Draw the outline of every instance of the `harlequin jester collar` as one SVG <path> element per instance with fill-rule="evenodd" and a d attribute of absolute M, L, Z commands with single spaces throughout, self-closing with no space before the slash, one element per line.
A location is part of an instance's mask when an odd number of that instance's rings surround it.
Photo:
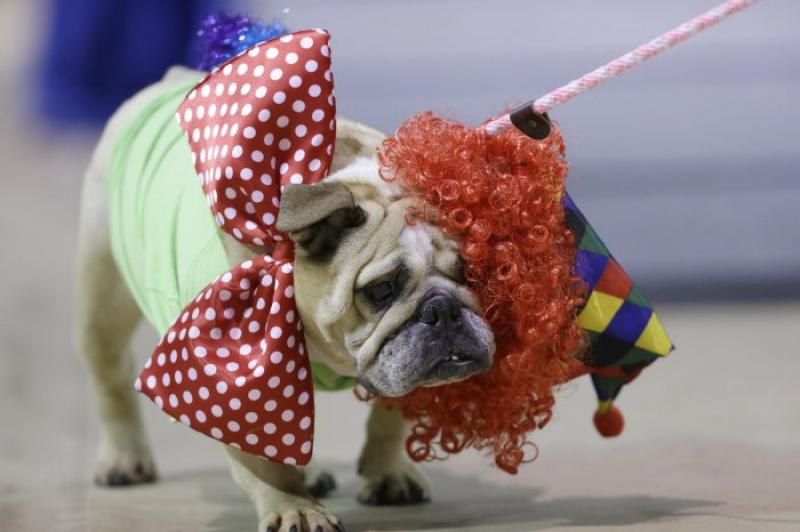
<path fill-rule="evenodd" d="M 318 29 L 294 33 L 253 47 L 213 71 L 189 93 L 176 115 L 188 138 L 197 175 L 218 226 L 241 242 L 266 251 L 220 275 L 179 314 L 149 359 L 135 386 L 167 413 L 189 427 L 249 453 L 260 455 L 278 462 L 303 465 L 310 460 L 313 445 L 314 407 L 312 378 L 294 298 L 292 241 L 275 227 L 282 185 L 320 182 L 328 173 L 333 154 L 335 131 L 335 108 L 328 33 Z"/>

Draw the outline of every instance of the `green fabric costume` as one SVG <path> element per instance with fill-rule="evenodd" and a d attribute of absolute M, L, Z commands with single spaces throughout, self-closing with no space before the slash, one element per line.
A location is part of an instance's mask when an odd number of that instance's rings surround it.
<path fill-rule="evenodd" d="M 185 306 L 208 284 L 217 276 L 230 268 L 219 233 L 195 173 L 188 142 L 175 117 L 176 110 L 186 95 L 203 77 L 199 74 L 177 84 L 167 84 L 129 120 L 120 132 L 113 150 L 107 174 L 110 216 L 110 232 L 113 256 L 124 279 L 145 317 L 162 336 Z M 356 382 L 353 378 L 339 375 L 322 363 L 312 362 L 312 371 L 316 389 L 331 391 L 352 387 Z"/>

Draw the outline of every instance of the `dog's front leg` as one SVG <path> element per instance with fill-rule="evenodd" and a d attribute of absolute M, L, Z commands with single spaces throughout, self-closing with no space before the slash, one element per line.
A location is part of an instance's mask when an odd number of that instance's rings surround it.
<path fill-rule="evenodd" d="M 371 409 L 367 425 L 367 438 L 358 463 L 358 474 L 364 479 L 364 483 L 358 495 L 358 500 L 364 504 L 373 505 L 394 505 L 423 503 L 430 500 L 430 485 L 422 474 L 407 458 L 404 445 L 408 432 L 408 424 L 399 412 L 374 404 Z"/>
<path fill-rule="evenodd" d="M 226 446 L 233 478 L 253 502 L 257 510 L 259 521 L 258 532 L 343 532 L 344 528 L 339 519 L 309 494 L 304 485 L 304 476 L 297 467 L 271 462 Z"/>

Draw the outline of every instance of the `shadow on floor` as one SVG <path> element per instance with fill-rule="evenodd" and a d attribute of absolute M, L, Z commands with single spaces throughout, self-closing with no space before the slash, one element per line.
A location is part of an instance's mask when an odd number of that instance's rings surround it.
<path fill-rule="evenodd" d="M 434 503 L 419 506 L 371 508 L 359 505 L 354 498 L 359 484 L 348 465 L 336 464 L 332 469 L 340 483 L 340 488 L 325 503 L 341 517 L 350 532 L 373 530 L 444 530 L 449 529 L 506 531 L 535 530 L 565 526 L 621 526 L 645 523 L 652 520 L 709 507 L 721 505 L 719 501 L 634 495 L 610 497 L 571 497 L 543 500 L 545 488 L 499 486 L 466 476 L 457 476 L 441 470 L 427 471 L 433 484 Z M 161 483 L 148 488 L 138 488 L 135 504 L 129 497 L 115 499 L 128 508 L 117 508 L 123 515 L 132 513 L 131 503 L 140 512 L 147 508 L 146 514 L 160 523 L 185 524 L 184 518 L 192 515 L 197 519 L 205 512 L 204 529 L 219 532 L 228 532 L 255 529 L 255 513 L 249 502 L 223 470 L 189 473 L 164 479 Z M 164 498 L 169 498 L 172 516 L 158 514 Z M 143 529 L 153 529 L 153 522 L 147 523 L 140 513 Z M 116 505 L 111 498 L 101 496 L 105 505 Z M 103 513 L 116 513 L 112 508 L 105 507 Z"/>

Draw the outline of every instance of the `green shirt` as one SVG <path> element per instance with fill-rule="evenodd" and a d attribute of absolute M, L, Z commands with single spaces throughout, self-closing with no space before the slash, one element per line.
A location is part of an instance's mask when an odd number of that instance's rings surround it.
<path fill-rule="evenodd" d="M 230 268 L 221 239 L 194 169 L 188 142 L 175 117 L 175 112 L 185 96 L 202 78 L 200 73 L 173 84 L 164 84 L 150 100 L 141 106 L 119 133 L 113 149 L 107 174 L 110 217 L 110 233 L 113 256 L 122 276 L 144 315 L 160 334 L 164 334 L 185 306 L 218 275 Z M 356 383 L 353 378 L 339 375 L 322 363 L 312 361 L 312 372 L 317 389 L 332 391 L 351 387 Z"/>

